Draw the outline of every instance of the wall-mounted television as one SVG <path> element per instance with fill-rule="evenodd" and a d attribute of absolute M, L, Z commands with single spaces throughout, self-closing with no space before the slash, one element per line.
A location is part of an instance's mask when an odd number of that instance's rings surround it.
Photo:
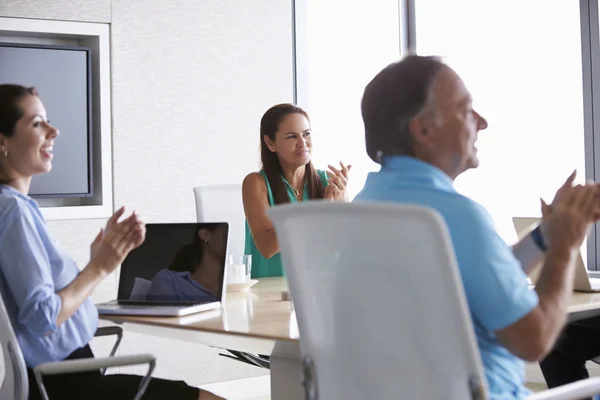
<path fill-rule="evenodd" d="M 0 42 L 0 84 L 9 83 L 36 87 L 47 111 L 51 124 L 60 130 L 60 136 L 55 140 L 53 166 L 51 172 L 33 177 L 30 189 L 30 195 L 35 198 L 93 197 L 92 166 L 93 145 L 92 136 L 92 69 L 91 49 L 83 47 L 74 47 Z"/>

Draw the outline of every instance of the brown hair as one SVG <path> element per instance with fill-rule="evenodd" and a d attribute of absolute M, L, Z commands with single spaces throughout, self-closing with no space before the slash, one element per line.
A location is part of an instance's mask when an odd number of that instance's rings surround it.
<path fill-rule="evenodd" d="M 37 90 L 33 87 L 25 87 L 20 85 L 10 84 L 0 84 L 0 133 L 6 137 L 12 137 L 15 132 L 15 127 L 17 123 L 23 116 L 24 112 L 18 104 L 20 100 L 29 95 L 38 96 Z M 0 183 L 7 183 L 7 178 L 0 165 Z"/>
<path fill-rule="evenodd" d="M 377 74 L 366 87 L 362 98 L 361 109 L 365 130 L 365 136 L 367 152 L 371 159 L 378 163 L 382 162 L 381 157 L 387 155 L 405 155 L 414 156 L 414 152 L 411 135 L 409 131 L 409 123 L 426 108 L 430 99 L 431 89 L 437 75 L 446 66 L 438 57 L 409 55 L 398 62 L 392 63 Z"/>
<path fill-rule="evenodd" d="M 0 84 L 0 133 L 7 137 L 12 137 L 13 135 L 16 124 L 22 117 L 25 114 L 18 104 L 21 99 L 29 95 L 38 96 L 37 90 L 33 87 L 25 87 L 20 85 L 8 84 Z"/>
<path fill-rule="evenodd" d="M 276 153 L 269 150 L 263 136 L 268 136 L 271 140 L 275 140 L 276 133 L 283 118 L 291 114 L 302 114 L 310 121 L 306 112 L 301 107 L 286 103 L 276 105 L 267 110 L 261 119 L 260 126 L 261 158 L 262 168 L 266 175 L 272 190 L 274 203 L 279 204 L 290 202 L 283 179 L 283 171 L 278 157 Z M 308 187 L 309 199 L 322 199 L 324 196 L 324 187 L 311 161 L 305 165 L 305 181 Z"/>
<path fill-rule="evenodd" d="M 196 270 L 202 263 L 205 253 L 205 242 L 200 238 L 199 233 L 201 229 L 205 229 L 211 232 L 213 232 L 220 227 L 225 225 L 221 223 L 198 223 L 194 231 L 194 235 L 191 243 L 184 246 L 179 250 L 168 269 L 177 272 L 187 272 L 194 273 Z"/>

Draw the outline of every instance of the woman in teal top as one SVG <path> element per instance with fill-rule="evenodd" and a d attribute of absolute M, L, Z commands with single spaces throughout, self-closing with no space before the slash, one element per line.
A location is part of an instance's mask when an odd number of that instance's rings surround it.
<path fill-rule="evenodd" d="M 283 272 L 278 243 L 274 228 L 267 215 L 268 208 L 276 204 L 301 202 L 305 200 L 324 199 L 335 201 L 345 201 L 348 176 L 351 166 L 346 166 L 340 162 L 340 170 L 330 165 L 328 171 L 316 170 L 311 161 L 312 146 L 310 121 L 306 112 L 300 108 L 291 104 L 280 104 L 272 107 L 262 116 L 260 127 L 261 154 L 262 170 L 251 173 L 244 179 L 242 187 L 243 201 L 246 218 L 246 233 L 245 254 L 252 254 L 252 278 L 282 276 Z"/>

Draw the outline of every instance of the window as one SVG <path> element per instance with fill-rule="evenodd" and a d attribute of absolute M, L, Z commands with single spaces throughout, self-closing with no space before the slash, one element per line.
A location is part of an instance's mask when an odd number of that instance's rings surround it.
<path fill-rule="evenodd" d="M 582 79 L 582 52 L 580 10 L 576 2 L 550 2 L 542 0 L 483 2 L 476 0 L 458 0 L 450 2 L 441 2 L 437 0 L 418 0 L 415 12 L 417 52 L 423 55 L 440 55 L 464 79 L 474 98 L 474 107 L 489 121 L 489 128 L 481 132 L 478 141 L 480 167 L 459 177 L 456 182 L 457 189 L 485 206 L 494 218 L 499 232 L 508 243 L 516 240 L 511 218 L 515 216 L 528 217 L 540 216 L 540 195 L 549 202 L 558 188 L 575 168 L 578 172 L 578 181 L 584 181 L 586 174 L 586 156 L 584 124 L 584 101 Z"/>
<path fill-rule="evenodd" d="M 352 164 L 348 188 L 349 196 L 354 197 L 362 188 L 368 172 L 378 170 L 378 165 L 370 160 L 366 153 L 360 103 L 365 86 L 382 68 L 400 58 L 398 0 L 382 0 L 375 2 L 367 0 L 346 1 L 342 0 L 312 1 L 301 2 L 306 8 L 306 17 L 295 22 L 302 25 L 298 31 L 306 32 L 305 37 L 298 37 L 297 41 L 306 40 L 299 48 L 305 48 L 307 54 L 296 54 L 297 59 L 306 59 L 307 71 L 298 71 L 299 75 L 306 73 L 305 77 L 299 76 L 297 88 L 300 106 L 304 107 L 310 116 L 313 130 L 313 159 L 317 168 L 327 169 L 327 164 L 338 165 L 339 161 Z"/>
<path fill-rule="evenodd" d="M 296 33 L 301 32 L 297 39 L 296 58 L 301 65 L 297 73 L 297 91 L 299 104 L 309 112 L 312 120 L 315 163 L 319 169 L 340 160 L 353 164 L 348 190 L 352 198 L 361 188 L 368 173 L 379 168 L 366 155 L 360 103 L 365 85 L 382 68 L 400 57 L 401 35 L 422 55 L 439 55 L 462 76 L 474 96 L 474 106 L 489 121 L 489 129 L 480 133 L 479 144 L 480 168 L 465 173 L 455 182 L 458 190 L 481 203 L 489 210 L 501 236 L 509 243 L 516 241 L 512 217 L 540 217 L 540 196 L 550 202 L 555 192 L 573 170 L 577 169 L 579 182 L 600 176 L 600 160 L 596 161 L 595 154 L 600 154 L 600 140 L 593 140 L 600 132 L 600 39 L 598 0 L 582 0 L 578 3 L 539 0 L 492 2 L 461 0 L 446 2 L 435 0 L 328 1 L 296 0 Z M 600 237 L 594 229 L 589 244 L 584 244 L 590 269 L 598 269 L 596 260 L 600 255 Z M 594 81 L 594 70 L 599 71 Z"/>

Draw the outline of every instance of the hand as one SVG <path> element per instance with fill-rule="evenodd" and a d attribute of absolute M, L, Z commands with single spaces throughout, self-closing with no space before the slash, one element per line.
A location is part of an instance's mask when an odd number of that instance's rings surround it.
<path fill-rule="evenodd" d="M 107 222 L 105 229 L 101 229 L 99 233 L 91 245 L 91 257 L 90 264 L 107 274 L 115 270 L 122 262 L 129 252 L 143 243 L 145 236 L 145 224 L 139 219 L 138 215 L 134 212 L 127 218 L 121 221 L 118 220 L 124 213 L 125 209 L 122 207 L 115 212 Z"/>
<path fill-rule="evenodd" d="M 571 187 L 576 176 L 577 171 L 575 169 L 570 176 L 569 176 L 565 182 L 557 192 L 553 201 L 552 204 L 559 198 L 561 197 L 566 187 Z M 540 199 L 541 201 L 541 209 L 543 218 L 549 215 L 552 211 L 552 205 L 547 204 L 544 200 Z M 594 215 L 594 222 L 600 221 L 600 202 L 596 208 Z M 596 183 L 595 185 L 600 189 L 600 184 Z M 588 185 L 594 184 L 590 182 Z"/>
<path fill-rule="evenodd" d="M 545 214 L 543 219 L 542 226 L 543 233 L 549 249 L 556 248 L 570 252 L 579 248 L 586 236 L 591 223 L 595 222 L 595 217 L 598 201 L 600 198 L 600 189 L 594 184 L 572 186 L 574 175 L 573 173 L 559 190 L 550 207 L 542 199 L 542 212 Z"/>
<path fill-rule="evenodd" d="M 331 171 L 327 171 L 328 179 L 328 185 L 325 189 L 324 198 L 334 201 L 343 200 L 347 200 L 346 189 L 346 184 L 347 186 L 349 172 L 352 166 L 350 165 L 346 166 L 340 161 L 341 170 L 336 168 L 331 165 L 327 165 L 330 170 Z"/>
<path fill-rule="evenodd" d="M 556 193 L 551 205 L 547 204 L 542 198 L 541 200 L 541 209 L 543 218 L 550 215 L 552 211 L 552 206 L 563 196 L 566 189 L 572 187 L 574 181 L 576 177 L 577 172 L 575 169 L 559 189 Z"/>

